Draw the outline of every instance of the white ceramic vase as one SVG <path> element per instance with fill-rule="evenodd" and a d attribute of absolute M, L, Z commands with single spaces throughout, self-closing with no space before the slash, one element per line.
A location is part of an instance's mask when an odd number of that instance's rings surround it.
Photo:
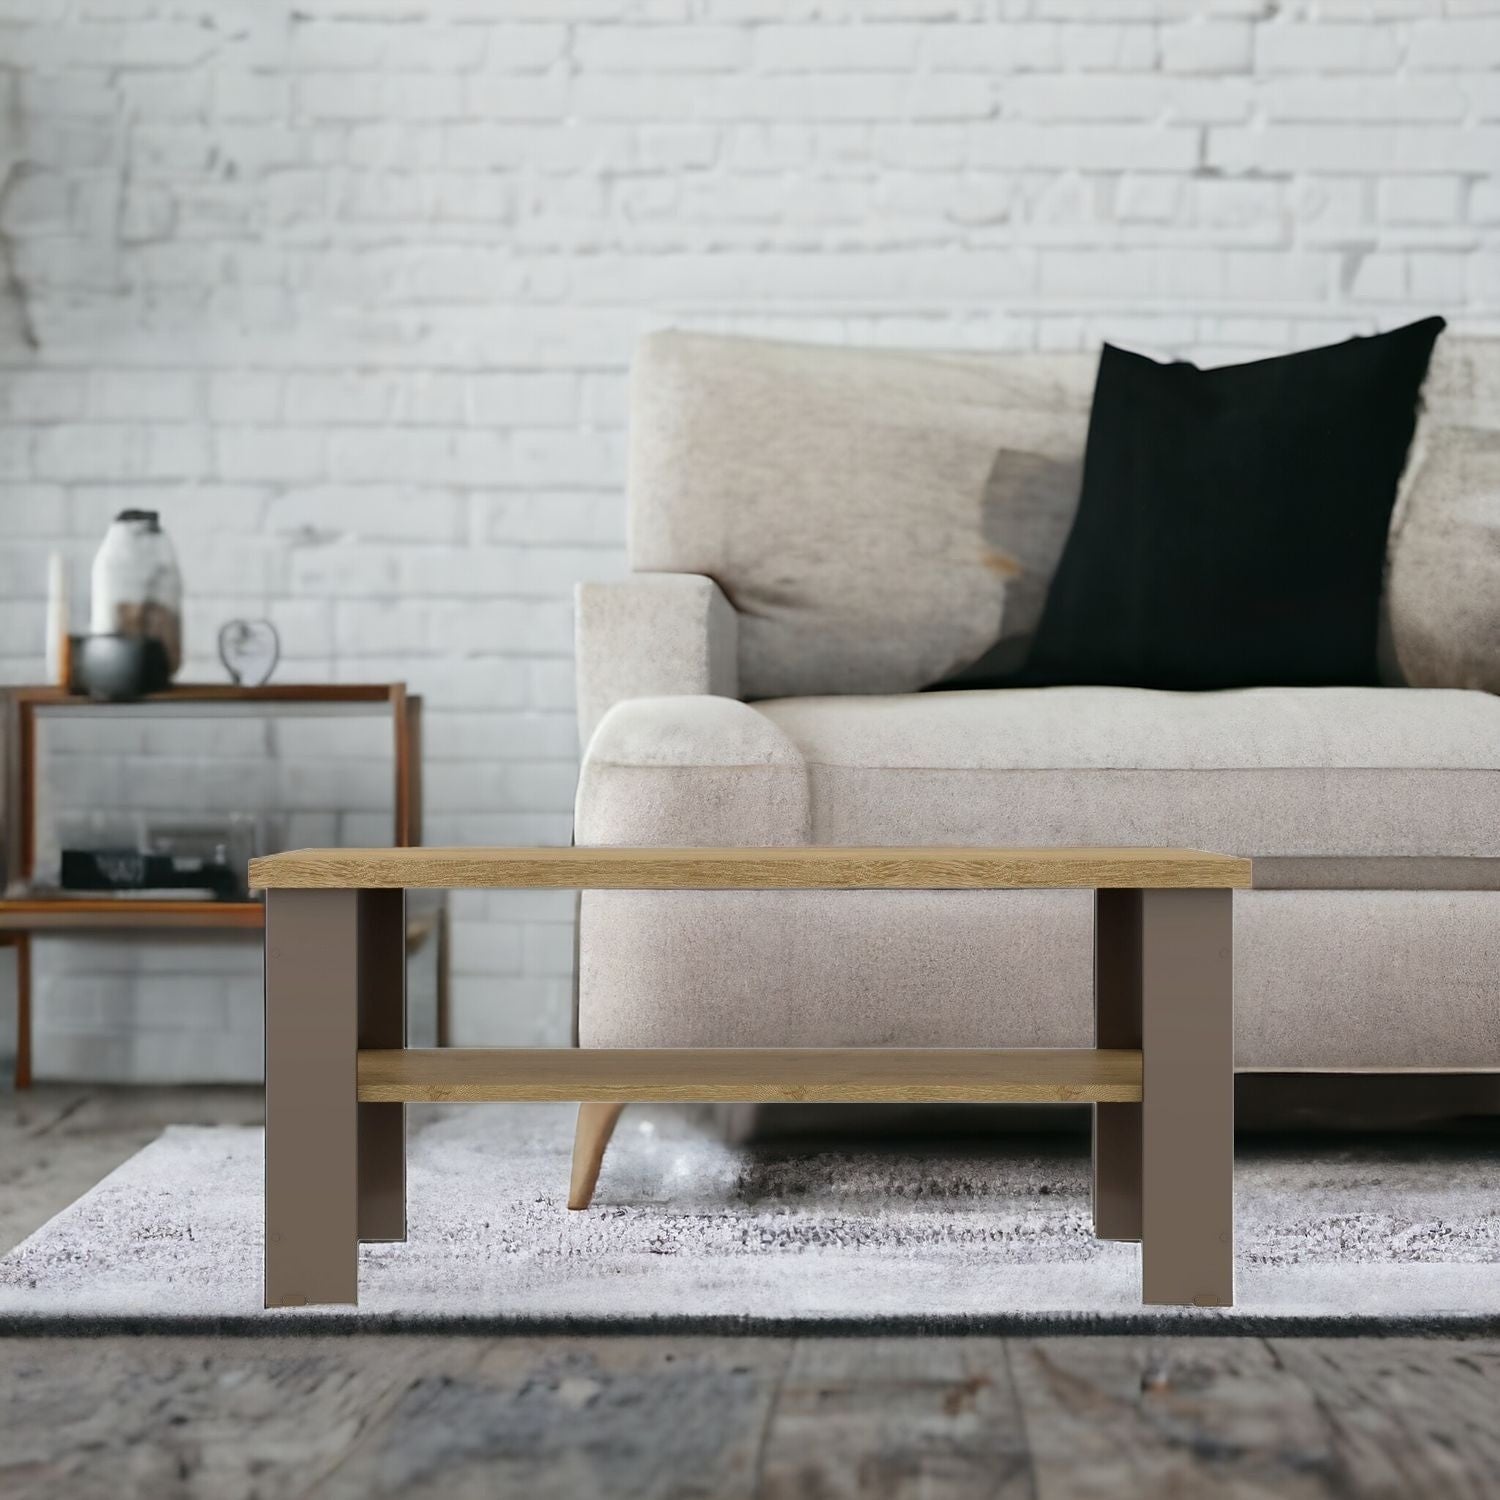
<path fill-rule="evenodd" d="M 159 641 L 165 653 L 170 673 L 175 674 L 182 662 L 181 613 L 182 582 L 173 549 L 155 511 L 125 510 L 116 515 L 94 560 L 91 578 L 91 632 L 149 637 Z"/>

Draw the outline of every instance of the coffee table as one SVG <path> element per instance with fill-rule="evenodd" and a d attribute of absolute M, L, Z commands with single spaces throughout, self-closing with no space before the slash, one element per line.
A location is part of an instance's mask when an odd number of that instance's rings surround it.
<path fill-rule="evenodd" d="M 1094 1106 L 1093 1222 L 1099 1238 L 1140 1241 L 1144 1302 L 1225 1306 L 1233 1303 L 1232 892 L 1252 884 L 1249 859 L 1190 850 L 1135 848 L 802 848 L 412 848 L 300 850 L 254 859 L 250 884 L 266 893 L 266 1307 L 358 1303 L 358 1243 L 406 1238 L 404 1105 L 417 1101 L 564 1100 L 583 1104 L 573 1197 L 587 1202 L 615 1113 L 626 1103 L 654 1101 L 817 1102 L 1088 1102 Z M 1094 889 L 1096 1047 L 1077 1049 L 407 1049 L 405 1043 L 404 892 L 408 889 Z"/>

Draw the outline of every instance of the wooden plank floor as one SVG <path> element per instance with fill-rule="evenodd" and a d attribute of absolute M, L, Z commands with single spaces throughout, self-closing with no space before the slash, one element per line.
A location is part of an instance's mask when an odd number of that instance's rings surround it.
<path fill-rule="evenodd" d="M 1016 1338 L 848 1339 L 355 1337 L 275 1338 L 0 1339 L 0 1494 L 7 1500 L 124 1500 L 137 1495 L 185 1500 L 353 1500 L 368 1497 L 703 1497 L 768 1500 L 970 1500 L 1118 1500 L 1122 1496 L 1481 1498 L 1500 1494 L 1500 1339 Z M 37 1089 L 30 1096 L 0 1095 L 0 1247 L 15 1242 L 171 1121 L 254 1121 L 260 1097 L 251 1091 Z"/>

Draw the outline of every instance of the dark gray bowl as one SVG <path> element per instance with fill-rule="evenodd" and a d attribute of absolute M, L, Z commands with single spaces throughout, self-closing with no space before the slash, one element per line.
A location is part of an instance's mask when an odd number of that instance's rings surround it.
<path fill-rule="evenodd" d="M 72 688 L 98 700 L 125 701 L 163 690 L 171 678 L 163 645 L 154 638 L 116 634 L 93 634 L 74 637 L 72 641 Z"/>

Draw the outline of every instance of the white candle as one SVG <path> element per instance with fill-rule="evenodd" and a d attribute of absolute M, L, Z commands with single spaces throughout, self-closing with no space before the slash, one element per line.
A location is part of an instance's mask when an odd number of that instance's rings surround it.
<path fill-rule="evenodd" d="M 46 659 L 46 679 L 49 684 L 66 687 L 67 665 L 67 639 L 69 628 L 69 607 L 67 577 L 64 559 L 60 552 L 54 550 L 49 557 L 45 645 Z"/>

